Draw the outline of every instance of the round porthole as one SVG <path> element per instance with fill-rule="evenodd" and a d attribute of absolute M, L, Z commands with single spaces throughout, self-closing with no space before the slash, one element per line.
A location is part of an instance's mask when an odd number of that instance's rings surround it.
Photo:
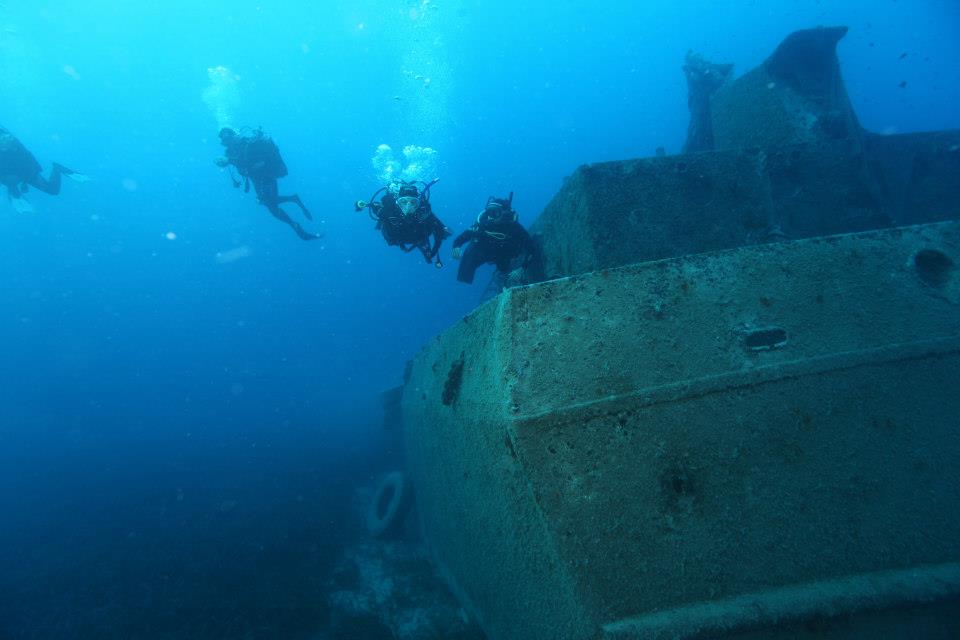
<path fill-rule="evenodd" d="M 913 260 L 918 275 L 922 281 L 931 286 L 939 288 L 944 286 L 951 278 L 955 265 L 952 259 L 941 251 L 934 249 L 923 249 L 915 254 Z"/>

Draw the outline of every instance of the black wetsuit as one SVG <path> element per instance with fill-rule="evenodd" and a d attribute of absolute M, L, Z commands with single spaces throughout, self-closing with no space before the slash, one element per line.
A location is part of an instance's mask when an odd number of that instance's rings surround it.
<path fill-rule="evenodd" d="M 431 263 L 436 259 L 442 241 L 450 235 L 450 230 L 433 214 L 430 202 L 424 202 L 417 212 L 404 216 L 397 205 L 395 197 L 391 192 L 382 197 L 380 202 L 369 205 L 373 216 L 377 221 L 377 226 L 389 246 L 398 246 L 406 253 L 418 248 L 427 262 Z M 437 265 L 441 264 L 437 259 Z"/>
<path fill-rule="evenodd" d="M 288 171 L 277 146 L 270 137 L 258 132 L 250 136 L 235 136 L 225 143 L 226 157 L 229 163 L 237 168 L 238 173 L 244 178 L 246 191 L 252 183 L 259 202 L 265 206 L 273 216 L 291 226 L 301 239 L 308 240 L 320 237 L 305 230 L 278 206 L 283 203 L 294 203 L 300 208 L 307 219 L 312 221 L 312 217 L 297 194 L 285 196 L 279 194 L 278 179 L 286 176 Z"/>
<path fill-rule="evenodd" d="M 0 181 L 7 189 L 10 199 L 20 199 L 28 189 L 28 185 L 51 195 L 59 194 L 61 187 L 61 176 L 73 174 L 73 171 L 54 162 L 49 179 L 45 179 L 42 174 L 42 167 L 33 155 L 18 139 L 5 129 L 0 126 Z"/>
<path fill-rule="evenodd" d="M 485 211 L 475 224 L 458 236 L 452 244 L 455 249 L 466 243 L 470 242 L 460 261 L 457 279 L 468 284 L 473 282 L 476 269 L 483 264 L 493 263 L 501 274 L 509 273 L 512 261 L 520 256 L 524 256 L 522 268 L 526 270 L 538 263 L 539 252 L 528 232 L 512 215 L 506 214 L 497 219 L 492 219 Z"/>

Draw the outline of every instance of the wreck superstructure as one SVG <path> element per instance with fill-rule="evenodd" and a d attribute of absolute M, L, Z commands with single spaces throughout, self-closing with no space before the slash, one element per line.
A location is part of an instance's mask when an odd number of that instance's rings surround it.
<path fill-rule="evenodd" d="M 834 47 L 844 29 L 814 29 L 791 35 L 762 67 L 717 90 L 710 104 L 715 151 L 580 167 L 533 225 L 542 242 L 549 282 L 507 291 L 458 322 L 416 357 L 402 395 L 406 449 L 423 535 L 448 582 L 491 639 L 889 637 L 909 630 L 924 637 L 953 637 L 960 627 L 960 494 L 960 222 L 960 133 L 948 132 L 881 137 L 860 130 L 839 78 Z M 733 123 L 748 102 L 760 131 Z M 765 134 L 761 118 L 777 119 Z"/>

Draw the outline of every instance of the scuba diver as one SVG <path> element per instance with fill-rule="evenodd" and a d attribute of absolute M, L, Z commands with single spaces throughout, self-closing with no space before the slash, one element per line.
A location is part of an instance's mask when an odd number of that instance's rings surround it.
<path fill-rule="evenodd" d="M 458 236 L 453 243 L 453 259 L 461 260 L 457 277 L 459 281 L 469 284 L 473 282 L 476 269 L 482 264 L 491 263 L 495 264 L 503 286 L 515 286 L 532 282 L 542 278 L 540 253 L 528 232 L 518 221 L 518 215 L 512 208 L 513 192 L 506 198 L 489 197 L 483 211 L 479 215 L 475 224 Z M 469 246 L 464 252 L 460 247 L 469 242 Z M 519 260 L 519 265 L 513 264 Z"/>
<path fill-rule="evenodd" d="M 233 166 L 243 179 L 245 193 L 249 192 L 251 181 L 260 203 L 264 205 L 274 217 L 289 225 L 302 240 L 311 240 L 320 238 L 324 235 L 308 232 L 278 206 L 283 203 L 295 203 L 309 221 L 313 218 L 297 194 L 285 196 L 279 194 L 278 179 L 284 177 L 288 174 L 287 168 L 274 141 L 259 128 L 250 135 L 241 135 L 233 128 L 225 127 L 219 131 L 220 142 L 226 149 L 225 155 L 214 162 L 221 168 Z M 233 176 L 231 169 L 231 177 L 234 187 L 239 188 L 242 181 Z"/>
<path fill-rule="evenodd" d="M 78 182 L 86 182 L 89 178 L 54 161 L 49 179 L 42 176 L 42 167 L 32 154 L 18 139 L 5 129 L 0 126 L 0 181 L 7 189 L 8 198 L 18 212 L 29 212 L 33 209 L 24 196 L 30 186 L 50 195 L 58 195 L 61 188 L 61 177 L 66 176 Z"/>
<path fill-rule="evenodd" d="M 443 240 L 451 235 L 450 230 L 434 215 L 429 200 L 431 187 L 439 180 L 435 179 L 429 183 L 398 181 L 382 188 L 373 194 L 368 202 L 360 200 L 355 203 L 355 210 L 359 212 L 369 208 L 369 215 L 376 223 L 376 228 L 380 231 L 389 246 L 398 246 L 406 253 L 418 248 L 428 264 L 433 262 L 438 269 L 444 265 L 438 256 L 439 248 Z M 374 201 L 383 192 L 380 202 Z"/>

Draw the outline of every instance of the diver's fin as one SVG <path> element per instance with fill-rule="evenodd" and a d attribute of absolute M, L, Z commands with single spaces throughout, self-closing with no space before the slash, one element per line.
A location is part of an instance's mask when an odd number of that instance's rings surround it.
<path fill-rule="evenodd" d="M 78 183 L 85 183 L 91 181 L 92 179 L 91 177 L 85 174 L 77 172 L 72 172 L 68 173 L 64 173 L 63 175 Z"/>
<path fill-rule="evenodd" d="M 78 172 L 63 165 L 55 162 L 54 165 L 61 175 L 69 178 L 76 182 L 81 183 L 89 182 L 91 178 L 85 174 Z"/>
<path fill-rule="evenodd" d="M 11 203 L 13 207 L 17 212 L 25 214 L 33 213 L 34 209 L 31 203 L 23 197 L 17 198 L 11 198 Z"/>

